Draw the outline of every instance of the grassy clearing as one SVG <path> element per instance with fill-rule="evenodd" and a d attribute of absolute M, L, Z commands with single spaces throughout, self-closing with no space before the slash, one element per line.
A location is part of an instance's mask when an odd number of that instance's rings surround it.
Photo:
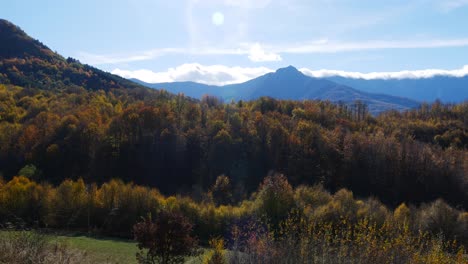
<path fill-rule="evenodd" d="M 87 256 L 95 263 L 130 264 L 136 264 L 136 254 L 138 250 L 137 245 L 134 241 L 128 240 L 104 237 L 106 238 L 96 238 L 79 235 L 62 235 L 55 238 L 59 241 L 67 244 L 72 248 L 86 252 Z M 201 255 L 199 256 L 188 258 L 186 262 L 188 264 L 197 264 L 202 263 L 203 255 L 205 251 L 204 249 Z"/>
<path fill-rule="evenodd" d="M 81 234 L 62 234 L 58 235 L 48 234 L 46 235 L 48 243 L 64 245 L 68 248 L 83 253 L 89 261 L 89 262 L 98 264 L 102 263 L 111 264 L 137 264 L 136 257 L 135 257 L 138 250 L 137 245 L 134 241 L 122 239 L 105 237 L 91 237 Z M 202 263 L 203 255 L 187 259 L 186 263 L 195 264 Z M 8 236 L 9 233 L 14 231 L 0 231 L 0 238 Z"/>
<path fill-rule="evenodd" d="M 137 245 L 134 241 L 107 237 L 99 238 L 90 237 L 80 234 L 62 234 L 58 235 L 52 234 L 41 234 L 41 237 L 44 237 L 46 242 L 55 245 L 60 245 L 73 251 L 80 252 L 92 263 L 132 264 L 137 263 L 135 256 L 138 249 Z M 26 234 L 34 234 L 33 231 L 0 231 L 0 238 L 9 239 L 12 237 L 11 235 L 23 233 Z"/>
<path fill-rule="evenodd" d="M 130 264 L 137 263 L 135 256 L 138 249 L 135 242 L 128 240 L 109 238 L 94 238 L 81 235 L 62 235 L 52 238 L 59 242 L 64 243 L 71 247 L 85 252 L 93 262 L 100 263 Z"/>

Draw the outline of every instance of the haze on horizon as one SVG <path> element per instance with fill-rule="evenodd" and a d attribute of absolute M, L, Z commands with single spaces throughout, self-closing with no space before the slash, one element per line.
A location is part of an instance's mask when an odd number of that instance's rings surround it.
<path fill-rule="evenodd" d="M 365 79 L 382 78 L 424 78 L 436 75 L 463 76 L 468 75 L 468 63 L 462 54 L 468 54 L 468 11 L 468 0 L 392 0 L 385 3 L 372 1 L 326 0 L 255 0 L 236 0 L 132 1 L 128 0 L 102 1 L 85 0 L 77 2 L 50 0 L 40 1 L 18 0 L 4 2 L 0 11 L 0 17 L 10 20 L 63 55 L 77 58 L 81 61 L 128 78 L 137 78 L 149 82 L 196 81 L 211 84 L 223 84 L 243 82 L 288 65 L 293 65 L 308 75 L 318 77 L 334 75 Z"/>

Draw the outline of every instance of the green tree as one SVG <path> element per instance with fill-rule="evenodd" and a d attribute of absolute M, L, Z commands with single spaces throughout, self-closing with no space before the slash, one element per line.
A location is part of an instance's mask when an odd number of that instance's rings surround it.
<path fill-rule="evenodd" d="M 265 216 L 273 228 L 277 228 L 282 221 L 287 218 L 288 215 L 294 207 L 294 194 L 293 189 L 284 175 L 278 174 L 274 174 L 274 175 L 266 177 L 260 187 L 255 200 L 260 215 Z"/>
<path fill-rule="evenodd" d="M 24 176 L 28 178 L 33 179 L 38 176 L 39 176 L 40 172 L 39 171 L 36 167 L 36 166 L 32 164 L 29 164 L 25 166 L 18 172 L 19 177 L 20 176 Z"/>
<path fill-rule="evenodd" d="M 232 188 L 229 177 L 228 177 L 224 175 L 221 175 L 216 178 L 216 182 L 215 183 L 212 187 L 210 191 L 210 193 L 216 205 L 219 205 L 228 204 L 232 202 Z"/>

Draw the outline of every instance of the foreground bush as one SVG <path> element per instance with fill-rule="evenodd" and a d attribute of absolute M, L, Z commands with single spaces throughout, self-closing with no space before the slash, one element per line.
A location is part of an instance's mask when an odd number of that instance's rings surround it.
<path fill-rule="evenodd" d="M 154 222 L 150 215 L 142 221 L 136 224 L 133 229 L 135 239 L 138 243 L 138 247 L 141 251 L 137 255 L 138 262 L 144 264 L 151 264 L 156 263 L 167 264 L 184 263 L 184 257 L 194 254 L 197 246 L 196 240 L 191 236 L 192 230 L 192 225 L 187 218 L 179 213 L 174 212 L 162 211 L 156 218 Z"/>
<path fill-rule="evenodd" d="M 114 180 L 99 186 L 94 184 L 88 185 L 82 180 L 74 181 L 68 180 L 57 187 L 35 182 L 25 177 L 17 177 L 0 185 L 0 225 L 5 224 L 20 226 L 24 225 L 64 229 L 97 231 L 113 236 L 130 235 L 133 227 L 142 216 L 153 215 L 154 219 L 143 222 L 136 226 L 142 233 L 134 232 L 143 250 L 155 248 L 167 234 L 167 230 L 191 230 L 181 234 L 181 238 L 188 234 L 198 239 L 202 245 L 207 246 L 209 238 L 218 237 L 226 240 L 226 249 L 230 250 L 226 257 L 233 263 L 274 263 L 288 258 L 298 260 L 292 263 L 312 263 L 319 258 L 334 264 L 346 259 L 367 264 L 372 258 L 384 263 L 426 263 L 436 259 L 456 263 L 457 258 L 462 258 L 465 250 L 458 245 L 468 246 L 468 215 L 440 200 L 420 206 L 402 204 L 393 210 L 374 198 L 360 199 L 348 190 L 342 189 L 332 194 L 319 185 L 293 188 L 285 176 L 273 175 L 266 178 L 254 195 L 236 205 L 218 205 L 209 199 L 199 202 L 187 197 L 176 196 L 165 197 L 156 190 Z M 142 253 L 141 260 L 160 261 L 160 249 L 153 249 L 150 258 Z M 187 254 L 182 251 L 174 251 L 171 255 L 182 261 Z M 167 214 L 173 214 L 177 221 L 168 220 Z M 181 218 L 190 225 L 176 224 Z"/>
<path fill-rule="evenodd" d="M 0 235 L 0 263 L 17 264 L 80 264 L 92 263 L 87 258 L 86 254 L 80 251 L 70 248 L 65 245 L 51 241 L 45 236 L 34 232 L 20 231 L 4 231 L 2 235 Z"/>
<path fill-rule="evenodd" d="M 224 248 L 224 243 L 223 239 L 216 238 L 212 238 L 214 239 L 211 239 L 209 244 L 212 249 L 205 257 L 203 261 L 203 264 L 227 264 L 227 261 L 225 257 Z"/>
<path fill-rule="evenodd" d="M 274 232 L 266 232 L 262 227 L 258 230 L 244 230 L 247 234 L 242 235 L 236 234 L 236 238 L 248 238 L 234 241 L 231 247 L 232 252 L 229 262 L 234 263 L 252 264 L 257 263 L 285 264 L 294 263 L 359 263 L 363 264 L 384 263 L 411 263 L 415 264 L 438 263 L 468 263 L 468 257 L 463 247 L 458 247 L 454 241 L 445 241 L 441 238 L 432 236 L 426 233 L 413 234 L 407 226 L 395 226 L 390 223 L 386 223 L 380 227 L 367 220 L 362 220 L 355 224 L 344 219 L 337 225 L 331 224 L 317 224 L 301 217 L 291 216 L 282 225 L 281 236 L 277 236 Z M 239 233 L 239 227 L 235 231 Z"/>

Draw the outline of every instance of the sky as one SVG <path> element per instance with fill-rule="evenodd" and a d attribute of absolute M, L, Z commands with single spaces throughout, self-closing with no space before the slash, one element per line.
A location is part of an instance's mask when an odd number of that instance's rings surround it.
<path fill-rule="evenodd" d="M 0 17 L 15 23 L 32 36 L 66 57 L 73 57 L 104 70 L 129 78 L 138 78 L 148 82 L 194 81 L 211 84 L 225 84 L 242 82 L 291 64 L 310 76 L 340 75 L 365 78 L 423 78 L 437 74 L 460 76 L 468 75 L 468 0 L 240 0 L 84 0 L 74 1 L 52 0 L 3 0 L 0 9 Z"/>

